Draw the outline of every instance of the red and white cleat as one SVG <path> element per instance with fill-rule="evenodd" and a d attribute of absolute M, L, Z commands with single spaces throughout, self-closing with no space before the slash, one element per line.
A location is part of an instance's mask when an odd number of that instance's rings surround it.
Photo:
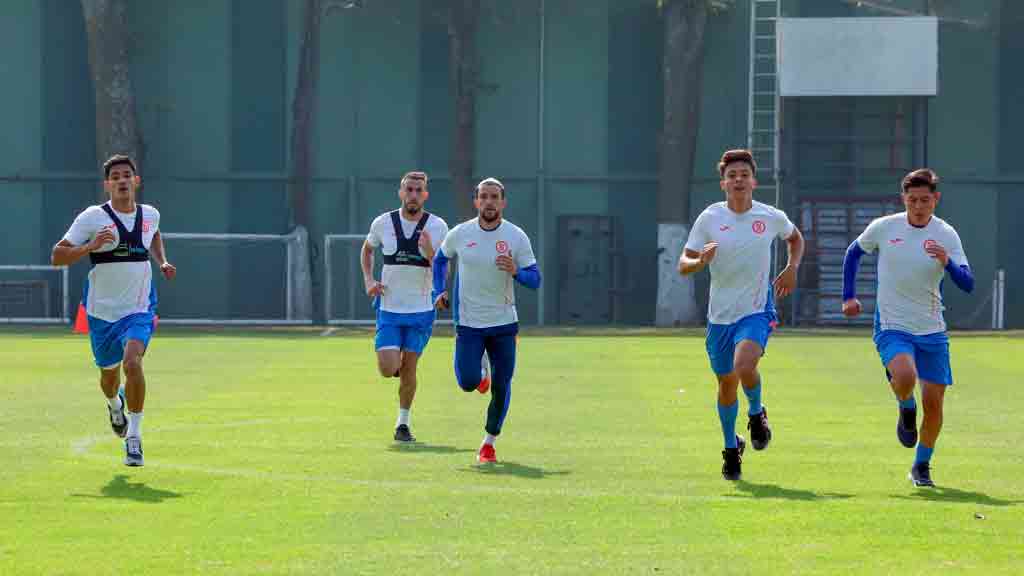
<path fill-rule="evenodd" d="M 496 463 L 496 454 L 494 446 L 489 444 L 483 444 L 480 449 L 478 454 L 477 461 L 480 463 Z"/>

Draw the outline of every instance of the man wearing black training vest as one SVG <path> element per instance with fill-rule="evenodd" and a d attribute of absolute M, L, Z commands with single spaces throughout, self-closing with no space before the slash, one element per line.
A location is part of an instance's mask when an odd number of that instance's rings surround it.
<path fill-rule="evenodd" d="M 384 377 L 399 377 L 399 412 L 393 439 L 399 442 L 415 442 L 410 430 L 410 411 L 417 386 L 417 362 L 431 336 L 435 314 L 431 297 L 432 283 L 431 267 L 434 254 L 449 230 L 444 220 L 422 209 L 429 196 L 427 175 L 422 172 L 409 172 L 402 177 L 398 193 L 401 203 L 400 209 L 382 214 L 373 221 L 361 251 L 361 263 L 367 296 L 371 298 L 377 313 L 375 345 L 380 372 Z M 373 274 L 374 251 L 381 247 L 384 263 L 380 281 L 375 280 Z"/>

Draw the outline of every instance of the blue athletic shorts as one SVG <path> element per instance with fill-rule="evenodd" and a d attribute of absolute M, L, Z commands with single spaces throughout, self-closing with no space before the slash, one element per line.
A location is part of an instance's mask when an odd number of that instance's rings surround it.
<path fill-rule="evenodd" d="M 952 385 L 953 381 L 950 363 L 948 336 L 945 332 L 916 336 L 905 332 L 893 330 L 885 330 L 875 334 L 874 339 L 882 364 L 886 367 L 895 356 L 902 353 L 908 354 L 913 358 L 919 379 L 943 385 Z"/>
<path fill-rule="evenodd" d="M 377 315 L 377 330 L 375 340 L 376 351 L 394 349 L 422 354 L 431 336 L 435 315 L 434 310 L 414 313 L 397 313 L 378 310 Z"/>
<path fill-rule="evenodd" d="M 750 340 L 755 342 L 765 351 L 769 336 L 772 331 L 776 318 L 770 311 L 749 315 L 732 324 L 708 324 L 706 336 L 706 347 L 712 369 L 716 375 L 724 375 L 732 372 L 736 345 L 743 340 Z"/>
<path fill-rule="evenodd" d="M 147 348 L 152 334 L 154 323 L 154 313 L 142 313 L 132 314 L 112 323 L 88 315 L 89 331 L 94 358 L 96 365 L 102 369 L 107 369 L 116 367 L 122 362 L 125 346 L 128 340 L 138 340 Z"/>

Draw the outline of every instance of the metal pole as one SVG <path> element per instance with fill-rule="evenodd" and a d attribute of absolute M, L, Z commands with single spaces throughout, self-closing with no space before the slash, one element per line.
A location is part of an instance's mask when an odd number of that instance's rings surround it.
<path fill-rule="evenodd" d="M 998 271 L 993 279 L 991 298 L 991 329 L 996 330 L 998 329 L 999 308 L 999 276 Z"/>
<path fill-rule="evenodd" d="M 998 329 L 1001 330 L 1005 329 L 1005 272 L 1002 268 L 997 271 L 998 299 Z"/>
<path fill-rule="evenodd" d="M 333 283 L 332 278 L 332 266 L 330 253 L 331 239 L 329 235 L 325 235 L 323 252 L 324 262 L 323 270 L 325 275 L 324 284 L 324 318 L 325 324 L 330 324 L 333 312 L 331 308 Z"/>
<path fill-rule="evenodd" d="M 62 288 L 63 292 L 62 311 L 62 322 L 68 322 L 70 318 L 69 313 L 69 305 L 70 301 L 69 288 L 69 267 L 64 266 L 61 273 L 62 275 Z"/>
<path fill-rule="evenodd" d="M 546 25 L 546 0 L 540 0 L 539 29 L 538 98 L 538 162 L 537 191 L 538 253 L 542 258 L 546 257 L 547 197 L 546 193 L 545 132 L 545 91 Z M 546 321 L 546 291 L 547 283 L 542 283 L 538 292 L 538 325 L 544 325 Z"/>
<path fill-rule="evenodd" d="M 294 317 L 293 284 L 294 275 L 293 266 L 294 268 L 295 247 L 297 237 L 296 233 L 286 244 L 286 320 L 292 321 Z"/>
<path fill-rule="evenodd" d="M 354 175 L 349 177 L 348 189 L 349 191 L 348 203 L 349 219 L 348 234 L 355 234 L 358 224 L 358 180 Z M 355 286 L 360 273 L 358 269 L 360 265 L 356 263 L 352 262 L 351 257 L 348 264 L 349 270 L 355 271 L 348 285 L 348 318 L 355 318 L 356 310 L 356 295 L 357 291 Z"/>

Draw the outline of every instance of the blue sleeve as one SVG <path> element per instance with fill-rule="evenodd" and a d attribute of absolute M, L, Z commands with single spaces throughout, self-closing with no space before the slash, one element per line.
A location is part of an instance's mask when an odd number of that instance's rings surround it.
<path fill-rule="evenodd" d="M 866 253 L 861 247 L 856 240 L 851 243 L 846 252 L 843 265 L 843 302 L 856 297 L 856 275 L 858 270 L 861 257 Z"/>
<path fill-rule="evenodd" d="M 514 276 L 515 280 L 526 287 L 534 290 L 538 289 L 541 283 L 541 274 L 536 263 L 520 269 Z"/>
<path fill-rule="evenodd" d="M 952 259 L 948 259 L 947 264 L 945 268 L 955 285 L 967 293 L 972 293 L 974 286 L 974 278 L 969 266 L 965 265 L 957 266 Z"/>
<path fill-rule="evenodd" d="M 436 300 L 439 295 L 446 290 L 449 258 L 445 254 L 443 249 L 439 249 L 435 254 L 432 267 L 433 277 L 433 284 L 432 299 Z"/>

